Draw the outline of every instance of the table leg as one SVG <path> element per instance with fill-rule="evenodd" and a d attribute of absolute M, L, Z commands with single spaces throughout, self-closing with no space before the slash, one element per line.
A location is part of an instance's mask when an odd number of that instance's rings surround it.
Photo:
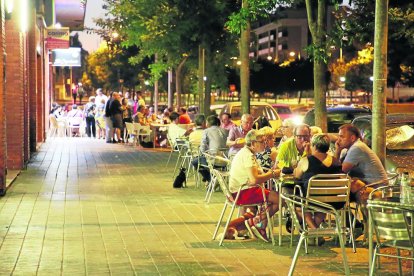
<path fill-rule="evenodd" d="M 157 147 L 156 146 L 156 140 L 158 135 L 157 134 L 157 127 L 153 127 L 152 131 L 153 135 L 153 148 Z"/>
<path fill-rule="evenodd" d="M 279 228 L 279 237 L 278 242 L 280 247 L 282 244 L 282 199 L 281 195 L 282 191 L 282 182 L 280 181 L 278 181 L 279 191 L 279 208 L 278 212 Z"/>
<path fill-rule="evenodd" d="M 371 273 L 372 262 L 373 252 L 373 226 L 372 217 L 370 214 L 370 212 L 368 212 L 368 228 L 369 226 L 368 232 L 369 250 L 369 254 L 368 256 L 369 260 L 369 264 L 368 269 L 369 267 L 368 275 L 372 274 Z"/>

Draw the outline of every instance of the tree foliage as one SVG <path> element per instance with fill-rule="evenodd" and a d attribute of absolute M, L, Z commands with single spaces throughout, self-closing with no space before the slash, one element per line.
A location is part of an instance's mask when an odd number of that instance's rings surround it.
<path fill-rule="evenodd" d="M 388 13 L 389 17 L 388 48 L 388 86 L 394 86 L 398 82 L 407 85 L 414 85 L 414 3 L 402 0 L 391 0 L 389 4 L 390 6 Z M 365 0 L 353 0 L 354 7 L 347 16 L 343 17 L 345 35 L 354 48 L 360 49 L 368 45 L 373 45 L 374 35 L 375 1 Z"/>

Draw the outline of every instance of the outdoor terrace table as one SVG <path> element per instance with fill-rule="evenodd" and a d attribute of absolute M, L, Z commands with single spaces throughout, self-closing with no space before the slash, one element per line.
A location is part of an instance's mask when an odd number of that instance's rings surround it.
<path fill-rule="evenodd" d="M 393 190 L 400 187 L 396 186 L 385 186 L 375 190 L 377 191 L 379 190 L 383 191 L 383 195 L 387 193 L 387 189 L 389 189 L 388 193 L 391 191 L 395 191 L 388 197 L 373 199 L 368 199 L 368 204 L 376 204 L 385 206 L 390 207 L 397 207 L 406 210 L 411 213 L 411 234 L 414 238 L 414 225 L 413 221 L 414 215 L 414 202 L 412 201 L 408 203 L 402 203 L 399 196 L 399 192 Z M 371 215 L 369 213 L 368 220 L 368 224 L 369 229 L 368 231 L 369 235 L 368 240 L 369 238 L 369 274 L 371 271 L 372 260 L 373 254 L 373 223 Z"/>
<path fill-rule="evenodd" d="M 169 124 L 156 123 L 152 123 L 151 122 L 150 127 L 153 133 L 153 145 L 154 149 L 156 146 L 156 140 L 158 136 L 158 131 L 159 133 L 160 128 L 165 127 L 167 130 L 168 132 L 168 128 Z"/>

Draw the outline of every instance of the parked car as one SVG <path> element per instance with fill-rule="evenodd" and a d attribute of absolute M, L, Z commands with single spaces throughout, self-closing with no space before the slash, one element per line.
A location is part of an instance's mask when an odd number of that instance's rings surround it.
<path fill-rule="evenodd" d="M 283 121 L 286 119 L 292 119 L 295 124 L 299 124 L 302 123 L 303 119 L 303 115 L 301 115 L 297 113 L 292 111 L 291 107 L 287 104 L 286 104 L 274 103 L 276 104 L 271 104 L 272 106 L 277 112 Z"/>
<path fill-rule="evenodd" d="M 293 118 L 295 115 L 292 111 L 289 105 L 287 104 L 282 104 L 274 103 L 276 104 L 271 104 L 271 105 L 277 112 L 282 120 L 282 121 L 288 118 Z"/>
<path fill-rule="evenodd" d="M 268 103 L 264 102 L 250 102 L 250 113 L 255 119 L 261 116 L 266 117 L 271 125 L 274 129 L 278 129 L 282 125 L 282 121 L 276 110 Z M 239 125 L 242 114 L 241 107 L 241 102 L 231 102 L 224 105 L 220 113 L 220 115 L 223 113 L 227 113 L 231 114 L 232 120 L 235 124 Z"/>
<path fill-rule="evenodd" d="M 386 144 L 387 150 L 386 167 L 388 171 L 392 171 L 398 167 L 402 167 L 414 169 L 412 161 L 414 156 L 414 114 L 386 114 L 386 125 L 387 139 Z M 368 115 L 366 116 L 362 116 L 354 119 L 352 123 L 359 128 L 364 141 L 371 147 L 372 141 L 372 115 Z M 400 128 L 400 127 L 405 126 L 407 127 Z"/>
<path fill-rule="evenodd" d="M 371 110 L 367 107 L 343 106 L 337 106 L 333 107 L 327 107 L 327 113 L 328 133 L 337 133 L 340 126 L 347 123 L 351 123 L 355 118 L 362 116 L 371 114 Z M 314 108 L 306 113 L 303 122 L 311 126 L 315 125 L 315 119 Z"/>

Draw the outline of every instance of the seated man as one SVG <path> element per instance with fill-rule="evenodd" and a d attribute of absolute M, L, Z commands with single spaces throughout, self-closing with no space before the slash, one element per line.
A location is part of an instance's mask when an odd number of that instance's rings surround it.
<path fill-rule="evenodd" d="M 226 130 L 219 127 L 220 125 L 220 120 L 214 115 L 212 115 L 207 118 L 207 124 L 208 128 L 203 131 L 202 136 L 200 147 L 200 152 L 204 153 L 204 152 L 208 151 L 213 154 L 217 154 L 220 149 L 226 148 L 226 144 L 227 134 Z M 199 172 L 202 176 L 204 181 L 210 182 L 211 178 L 209 169 L 207 167 L 207 162 L 205 156 L 201 156 L 193 160 L 192 163 L 196 169 L 200 165 Z"/>
<path fill-rule="evenodd" d="M 189 135 L 189 142 L 190 142 L 192 146 L 200 146 L 202 138 L 202 134 L 204 130 L 206 127 L 206 122 L 205 115 L 203 114 L 198 114 L 195 118 L 195 123 L 196 127 L 194 131 Z"/>
<path fill-rule="evenodd" d="M 229 152 L 229 156 L 234 156 L 244 145 L 244 138 L 248 132 L 252 129 L 254 119 L 253 119 L 252 115 L 248 114 L 243 114 L 241 118 L 241 124 L 240 126 L 231 128 L 227 139 L 227 146 L 230 147 Z"/>
<path fill-rule="evenodd" d="M 179 117 L 179 124 L 189 124 L 191 123 L 191 119 L 188 113 L 187 112 L 186 108 L 182 107 L 180 109 L 181 115 Z"/>
<path fill-rule="evenodd" d="M 311 154 L 301 159 L 294 171 L 294 177 L 299 180 L 302 187 L 302 192 L 304 197 L 307 197 L 308 182 L 311 177 L 318 174 L 330 174 L 341 173 L 341 168 L 338 160 L 327 153 L 330 147 L 330 140 L 327 134 L 317 134 L 311 138 Z M 325 213 L 315 213 L 313 219 L 311 213 L 305 213 L 305 220 L 308 227 L 313 229 L 318 228 L 325 218 Z M 319 245 L 325 241 L 322 239 L 318 239 L 318 243 Z M 336 206 L 335 207 L 340 208 L 343 206 Z"/>
<path fill-rule="evenodd" d="M 142 125 L 149 125 L 148 120 L 147 122 L 146 111 L 147 107 L 143 105 L 139 105 L 141 106 L 138 106 L 138 112 L 134 115 L 133 116 L 133 122 L 138 123 Z"/>
<path fill-rule="evenodd" d="M 280 147 L 276 158 L 277 166 L 282 169 L 282 173 L 292 173 L 298 162 L 302 157 L 305 157 L 310 154 L 310 143 L 309 145 L 311 131 L 308 125 L 303 124 L 295 127 L 293 132 L 294 136 L 286 140 Z"/>
<path fill-rule="evenodd" d="M 264 144 L 263 137 L 259 134 L 257 130 L 250 130 L 245 137 L 245 145 L 235 156 L 233 160 L 230 172 L 229 189 L 233 196 L 235 198 L 240 187 L 242 187 L 237 203 L 242 204 L 251 204 L 264 203 L 263 200 L 262 188 L 256 184 L 263 183 L 269 179 L 279 177 L 280 173 L 280 169 L 274 170 L 270 170 L 264 174 L 262 169 L 258 164 L 255 155 L 256 153 L 264 151 Z M 260 212 L 257 216 L 252 219 L 246 220 L 246 226 L 251 234 L 267 242 L 268 240 L 266 232 L 267 218 L 265 212 Z M 279 195 L 276 191 L 265 190 L 265 195 L 267 202 L 270 216 L 273 216 L 278 210 Z"/>
<path fill-rule="evenodd" d="M 175 147 L 176 145 L 176 139 L 179 138 L 183 138 L 188 136 L 192 131 L 192 129 L 191 128 L 186 130 L 187 129 L 182 128 L 179 126 L 178 125 L 179 116 L 181 116 L 176 112 L 172 112 L 169 117 L 171 121 L 171 122 L 168 128 L 168 134 L 173 144 L 171 147 Z"/>
<path fill-rule="evenodd" d="M 339 129 L 338 139 L 335 144 L 335 157 L 341 161 L 342 171 L 349 174 L 352 178 L 357 178 L 366 184 L 379 183 L 387 184 L 387 174 L 379 158 L 361 139 L 361 135 L 358 128 L 351 124 L 344 124 Z M 351 193 L 356 193 L 360 187 L 354 180 L 351 187 Z"/>

